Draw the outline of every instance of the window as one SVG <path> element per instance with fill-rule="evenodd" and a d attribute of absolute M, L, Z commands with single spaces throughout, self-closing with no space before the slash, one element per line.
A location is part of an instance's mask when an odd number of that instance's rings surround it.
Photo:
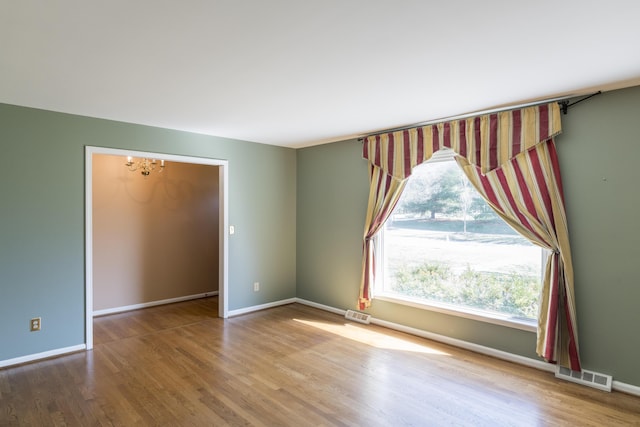
<path fill-rule="evenodd" d="M 522 237 L 507 225 L 486 203 L 469 182 L 454 160 L 452 151 L 440 151 L 430 160 L 414 169 L 400 200 L 381 234 L 380 244 L 383 254 L 382 281 L 376 284 L 376 298 L 400 300 L 483 320 L 512 325 L 525 325 L 524 329 L 531 329 L 537 316 L 538 302 L 542 278 L 543 250 Z"/>

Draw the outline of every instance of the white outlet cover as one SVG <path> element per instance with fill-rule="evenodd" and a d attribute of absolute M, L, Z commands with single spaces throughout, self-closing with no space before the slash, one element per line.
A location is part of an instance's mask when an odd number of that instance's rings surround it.
<path fill-rule="evenodd" d="M 233 225 L 229 227 L 229 234 L 232 235 L 235 233 L 235 228 Z"/>

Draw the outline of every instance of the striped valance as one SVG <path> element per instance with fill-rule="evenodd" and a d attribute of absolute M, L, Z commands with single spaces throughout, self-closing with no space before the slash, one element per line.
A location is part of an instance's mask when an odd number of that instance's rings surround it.
<path fill-rule="evenodd" d="M 560 109 L 556 102 L 519 109 L 500 112 L 376 135 L 366 137 L 363 146 L 363 157 L 398 179 L 406 179 L 411 173 L 412 168 L 430 159 L 433 154 L 442 148 L 447 147 L 466 159 L 472 164 L 478 165 L 483 173 L 496 169 L 520 153 L 528 150 L 540 142 L 545 141 L 561 133 Z"/>

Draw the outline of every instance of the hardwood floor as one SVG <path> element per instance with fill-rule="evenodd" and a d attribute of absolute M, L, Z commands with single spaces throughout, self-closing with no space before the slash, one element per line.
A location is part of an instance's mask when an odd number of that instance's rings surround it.
<path fill-rule="evenodd" d="M 94 323 L 95 350 L 0 370 L 0 426 L 124 426 L 143 425 L 189 426 L 240 425 L 271 426 L 428 426 L 451 425 L 488 426 L 593 426 L 640 425 L 640 398 L 618 392 L 607 393 L 555 379 L 553 375 L 386 329 L 346 322 L 342 317 L 298 304 L 284 306 L 223 320 L 216 317 L 217 299 L 208 298 L 97 318 Z"/>

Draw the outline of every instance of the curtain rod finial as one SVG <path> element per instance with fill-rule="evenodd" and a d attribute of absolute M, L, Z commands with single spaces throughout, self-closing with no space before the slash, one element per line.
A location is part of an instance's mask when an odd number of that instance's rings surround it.
<path fill-rule="evenodd" d="M 571 103 L 568 102 L 570 101 L 559 101 L 560 107 L 562 112 L 566 115 L 569 107 L 571 107 L 581 102 L 591 98 L 602 93 L 602 91 L 598 91 L 582 98 L 575 102 Z"/>

